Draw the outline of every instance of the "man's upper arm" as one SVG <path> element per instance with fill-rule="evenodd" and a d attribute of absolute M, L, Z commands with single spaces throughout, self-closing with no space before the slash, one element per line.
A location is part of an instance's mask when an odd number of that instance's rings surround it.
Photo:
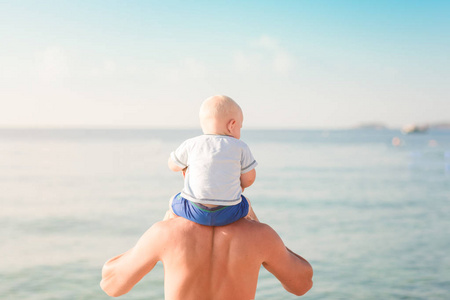
<path fill-rule="evenodd" d="M 102 280 L 100 284 L 102 288 L 108 295 L 116 297 L 124 294 L 131 290 L 146 274 L 152 270 L 155 265 L 159 260 L 161 249 L 161 242 L 162 238 L 157 222 L 142 236 L 134 247 L 126 252 L 109 260 L 104 264 L 102 272 Z"/>
<path fill-rule="evenodd" d="M 267 256 L 262 265 L 279 280 L 287 291 L 296 295 L 304 295 L 312 286 L 312 279 L 313 271 L 311 265 L 304 259 L 298 255 L 287 249 L 281 239 L 275 231 L 271 228 L 271 233 L 267 234 L 268 239 L 266 239 L 267 245 Z"/>

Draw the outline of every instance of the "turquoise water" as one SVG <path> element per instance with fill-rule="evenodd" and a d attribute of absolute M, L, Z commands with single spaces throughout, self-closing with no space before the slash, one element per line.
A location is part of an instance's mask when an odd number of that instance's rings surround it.
<path fill-rule="evenodd" d="M 259 163 L 256 183 L 245 191 L 261 221 L 270 224 L 280 234 L 287 246 L 310 261 L 315 271 L 313 288 L 303 299 L 446 299 L 450 290 L 450 259 L 447 254 L 450 247 L 450 131 L 433 131 L 423 134 L 405 136 L 394 130 L 290 131 L 244 131 L 242 139 L 248 143 Z M 109 299 L 98 286 L 104 261 L 130 248 L 150 225 L 163 217 L 170 196 L 182 188 L 181 175 L 170 172 L 166 164 L 169 153 L 183 140 L 201 132 L 193 130 L 4 130 L 0 131 L 0 258 L 0 299 Z M 132 291 L 120 299 L 163 299 L 163 267 L 159 264 Z M 271 274 L 261 268 L 256 299 L 298 299 L 285 291 Z M 396 147 L 391 144 L 394 137 L 400 138 L 401 145 Z"/>

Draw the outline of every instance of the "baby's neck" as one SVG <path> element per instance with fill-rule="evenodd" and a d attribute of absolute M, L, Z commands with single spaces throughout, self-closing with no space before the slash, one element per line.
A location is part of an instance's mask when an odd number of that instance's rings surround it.
<path fill-rule="evenodd" d="M 227 135 L 227 134 L 220 132 L 204 132 L 205 135 Z"/>
<path fill-rule="evenodd" d="M 227 129 L 226 126 L 222 126 L 219 124 L 213 124 L 215 125 L 206 126 L 202 127 L 202 130 L 205 135 L 217 135 L 228 136 L 235 137 L 231 135 Z"/>

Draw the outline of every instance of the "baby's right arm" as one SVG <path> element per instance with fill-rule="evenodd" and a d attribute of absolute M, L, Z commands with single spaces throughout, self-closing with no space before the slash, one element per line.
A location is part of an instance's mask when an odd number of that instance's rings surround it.
<path fill-rule="evenodd" d="M 256 178 L 256 171 L 257 170 L 253 169 L 250 171 L 240 175 L 241 185 L 242 189 L 244 189 L 252 185 L 254 182 Z"/>

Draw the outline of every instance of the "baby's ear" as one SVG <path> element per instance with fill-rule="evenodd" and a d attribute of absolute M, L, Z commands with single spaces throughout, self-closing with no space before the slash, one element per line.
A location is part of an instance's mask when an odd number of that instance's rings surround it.
<path fill-rule="evenodd" d="M 233 130 L 236 125 L 236 121 L 235 119 L 231 119 L 228 124 L 227 128 L 230 132 L 233 131 Z"/>

